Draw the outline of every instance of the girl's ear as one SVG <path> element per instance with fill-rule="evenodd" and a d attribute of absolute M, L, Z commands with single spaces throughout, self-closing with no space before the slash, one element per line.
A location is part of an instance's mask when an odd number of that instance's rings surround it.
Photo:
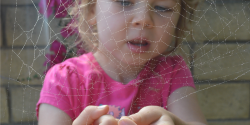
<path fill-rule="evenodd" d="M 88 23 L 91 25 L 95 25 L 97 23 L 96 18 L 96 3 L 93 3 L 89 5 L 88 10 L 89 14 L 88 12 L 88 17 L 87 20 L 88 18 Z"/>

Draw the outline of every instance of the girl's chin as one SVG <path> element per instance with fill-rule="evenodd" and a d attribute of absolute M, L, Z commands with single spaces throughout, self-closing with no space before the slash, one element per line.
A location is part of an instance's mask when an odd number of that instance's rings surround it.
<path fill-rule="evenodd" d="M 146 64 L 151 58 L 143 59 L 139 57 L 133 56 L 128 56 L 130 55 L 126 56 L 122 59 L 119 59 L 120 62 L 126 65 L 135 66 L 141 66 Z"/>
<path fill-rule="evenodd" d="M 111 61 L 117 64 L 126 65 L 136 66 L 140 66 L 144 65 L 150 60 L 156 56 L 158 56 L 154 54 L 150 54 L 150 53 L 146 51 L 142 52 L 135 52 L 128 49 L 129 48 L 125 46 L 115 51 L 107 50 L 112 48 L 108 48 L 104 50 L 106 51 L 101 51 L 99 48 L 99 51 L 101 58 L 106 58 L 106 59 Z M 146 47 L 147 49 L 145 50 L 148 50 L 148 48 Z"/>

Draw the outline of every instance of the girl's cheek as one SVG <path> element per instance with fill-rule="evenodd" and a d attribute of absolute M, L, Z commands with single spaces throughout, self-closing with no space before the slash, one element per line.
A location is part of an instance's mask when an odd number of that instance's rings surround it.
<path fill-rule="evenodd" d="M 108 26 L 109 29 L 114 37 L 118 36 L 117 35 L 119 36 L 121 34 L 125 34 L 122 32 L 125 32 L 127 27 L 125 19 L 125 16 L 122 14 L 115 14 L 117 15 L 113 15 L 111 16 L 106 19 Z"/>
<path fill-rule="evenodd" d="M 97 5 L 96 7 L 98 7 L 97 10 L 98 8 L 99 12 L 105 12 L 110 11 L 110 6 L 111 8 L 112 3 L 101 0 L 98 0 Z"/>

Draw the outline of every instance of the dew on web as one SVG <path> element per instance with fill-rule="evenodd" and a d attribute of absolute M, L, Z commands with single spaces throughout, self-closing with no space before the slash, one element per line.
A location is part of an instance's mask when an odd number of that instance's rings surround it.
<path fill-rule="evenodd" d="M 250 76 L 249 58 L 250 50 L 250 21 L 250 0 L 200 0 L 196 7 L 190 6 L 193 0 L 179 0 L 183 3 L 175 3 L 169 8 L 151 4 L 154 0 L 134 0 L 130 1 L 97 0 L 104 6 L 97 6 L 97 14 L 89 19 L 83 18 L 86 13 L 83 8 L 94 5 L 96 1 L 89 0 L 89 2 L 75 4 L 73 0 L 1 0 L 0 44 L 1 62 L 0 72 L 1 80 L 1 105 L 0 124 L 37 124 L 36 107 L 46 75 L 54 65 L 60 65 L 57 73 L 68 71 L 62 75 L 54 74 L 60 80 L 59 84 L 52 78 L 50 82 L 60 87 L 65 93 L 57 93 L 55 100 L 58 104 L 64 96 L 80 98 L 88 98 L 88 105 L 82 102 L 78 106 L 67 109 L 74 111 L 90 105 L 96 105 L 101 100 L 107 100 L 110 96 L 132 88 L 140 88 L 131 102 L 129 110 L 114 104 L 110 104 L 115 111 L 109 111 L 119 117 L 134 113 L 145 105 L 161 104 L 162 107 L 169 108 L 193 95 L 197 95 L 198 101 L 202 111 L 209 123 L 214 124 L 249 124 L 250 118 Z M 98 60 L 78 60 L 70 64 L 60 64 L 66 60 L 81 56 L 90 52 L 95 52 L 99 50 L 106 50 Z M 180 92 L 162 89 L 167 84 L 175 85 L 179 80 L 182 87 L 190 85 L 188 79 L 194 79 L 195 91 L 190 93 L 187 88 Z M 80 68 L 71 67 L 76 64 L 89 65 L 93 69 L 87 73 L 78 72 Z M 67 79 L 85 79 L 79 82 L 79 86 L 67 86 Z M 175 93 L 179 97 L 165 105 L 162 101 L 171 98 L 170 92 Z M 178 76 L 179 71 L 186 71 L 191 70 L 191 74 L 183 74 L 179 78 L 172 75 Z M 185 20 L 186 25 L 179 21 L 175 21 L 177 15 L 178 19 Z M 106 76 L 113 76 L 108 79 L 111 83 L 106 81 Z M 82 91 L 88 92 L 88 97 L 82 93 Z M 169 62 L 170 57 L 173 57 L 173 63 Z M 182 9 L 178 10 L 181 5 L 186 5 Z M 79 94 L 71 94 L 72 90 Z M 86 86 L 85 81 L 91 81 Z M 173 70 L 176 65 L 180 67 Z M 184 61 L 186 66 L 181 65 Z M 95 66 L 100 63 L 100 67 Z M 160 59 L 156 57 L 165 57 Z M 113 8 L 118 6 L 121 8 Z"/>

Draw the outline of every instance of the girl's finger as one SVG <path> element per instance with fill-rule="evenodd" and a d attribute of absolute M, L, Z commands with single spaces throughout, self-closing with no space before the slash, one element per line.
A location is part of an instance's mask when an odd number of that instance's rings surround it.
<path fill-rule="evenodd" d="M 115 119 L 113 116 L 109 115 L 104 115 L 102 116 L 94 122 L 94 125 L 118 125 L 118 119 Z"/>
<path fill-rule="evenodd" d="M 156 121 L 150 124 L 153 125 L 174 125 L 174 124 L 173 120 L 169 119 L 169 117 L 162 116 L 161 118 Z"/>
<path fill-rule="evenodd" d="M 109 110 L 109 107 L 107 105 L 104 105 L 100 106 L 89 106 L 85 108 L 77 118 L 73 121 L 73 125 L 92 125 L 94 121 L 101 117 L 103 115 L 107 114 Z"/>
<path fill-rule="evenodd" d="M 162 108 L 157 106 L 149 106 L 142 108 L 138 113 L 128 116 L 138 125 L 148 125 L 153 123 L 157 121 L 163 116 L 163 111 L 166 110 Z M 164 118 L 168 121 L 172 121 L 171 117 L 166 117 Z M 165 113 L 164 115 L 166 115 Z"/>
<path fill-rule="evenodd" d="M 124 116 L 118 121 L 118 125 L 137 125 L 130 117 Z"/>
<path fill-rule="evenodd" d="M 173 125 L 175 124 L 171 121 L 159 121 L 161 120 L 157 121 L 151 124 L 152 125 Z"/>

